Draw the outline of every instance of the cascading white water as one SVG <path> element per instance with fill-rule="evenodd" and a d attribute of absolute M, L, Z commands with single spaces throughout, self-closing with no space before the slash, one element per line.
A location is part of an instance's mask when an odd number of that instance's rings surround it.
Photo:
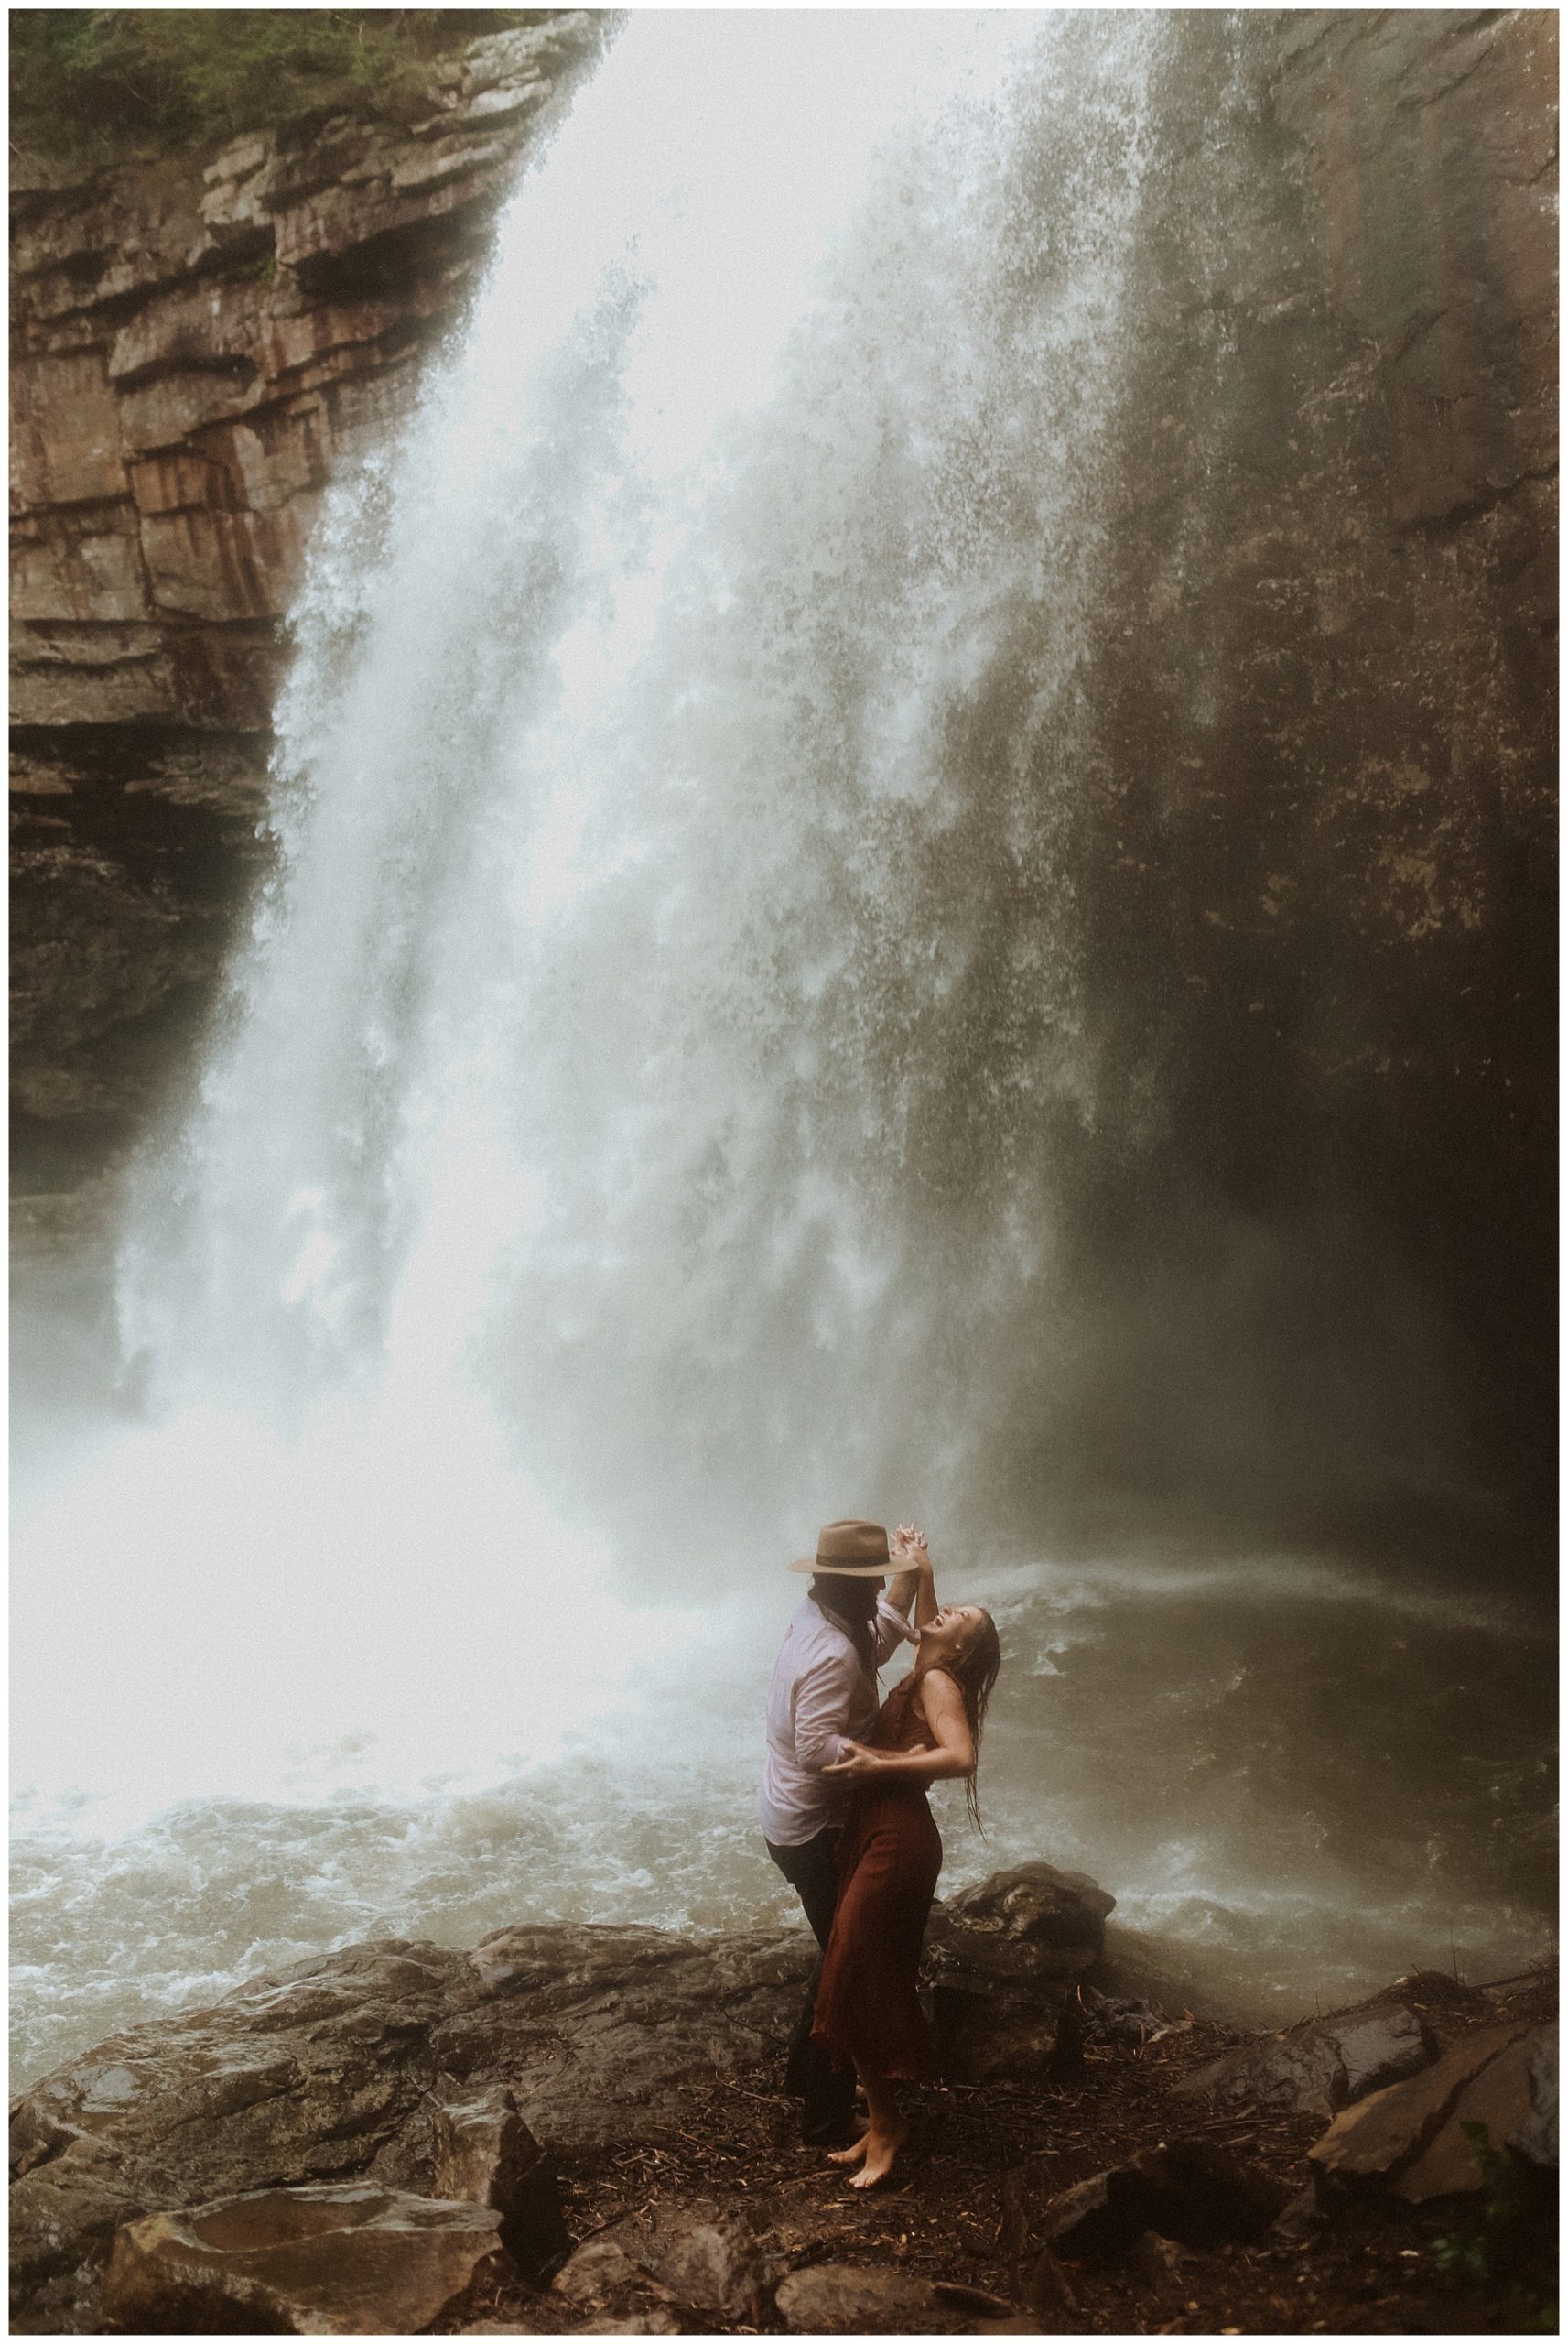
<path fill-rule="evenodd" d="M 39 1910 L 92 1901 L 99 1932 L 168 1997 L 378 1922 L 461 1936 L 518 1909 L 720 1921 L 774 1892 L 749 1830 L 760 1691 L 783 1602 L 775 1568 L 826 1516 L 864 1509 L 980 1539 L 995 1427 L 1034 1426 L 1052 1382 L 1053 1129 L 1096 1111 L 1062 827 L 1075 785 L 1080 668 L 1097 621 L 1098 470 L 1115 421 L 1150 95 L 1170 20 L 1153 13 L 1050 16 L 634 14 L 512 204 L 473 322 L 401 448 L 335 495 L 295 619 L 299 652 L 278 716 L 275 877 L 261 896 L 188 1113 L 142 1161 L 122 1250 L 121 1328 L 145 1417 L 20 1526 L 19 1648 L 71 1652 L 71 1676 L 18 1687 L 18 1780 L 35 1786 Z M 70 1892 L 49 1790 L 85 1797 L 86 1828 L 134 1825 L 172 1798 L 265 1802 L 188 1809 Z M 999 1709 L 997 1839 L 968 1868 L 1042 1851 L 1040 1767 Z M 1019 1682 L 1051 1676 L 1060 1621 L 1096 1592 L 1034 1608 L 1039 1575 L 999 1574 Z M 116 1876 L 158 1881 L 184 1970 L 114 1904 Z M 1202 1830 L 1149 1894 L 1210 1894 Z M 1051 1850 L 1098 1863 L 1059 1780 Z"/>
<path fill-rule="evenodd" d="M 1036 1311 L 1049 1238 L 1048 1167 L 1027 1143 L 1041 1102 L 1087 1101 L 1051 794 L 1022 765 L 1048 738 L 1070 788 L 1073 669 L 1089 624 L 1095 530 L 1081 488 L 1112 392 L 1123 252 L 1137 212 L 1142 103 L 1159 20 L 748 16 L 633 18 L 512 203 L 473 324 L 400 450 L 337 494 L 294 620 L 299 655 L 278 716 L 275 877 L 261 896 L 189 1115 L 146 1153 L 122 1253 L 122 1332 L 159 1429 L 124 1444 L 32 1525 L 39 1634 L 64 1601 L 90 1645 L 83 1710 L 107 1775 L 150 1687 L 183 1721 L 157 1787 L 257 1787 L 284 1753 L 372 1730 L 390 1777 L 546 1748 L 604 1691 L 607 1641 L 691 1643 L 693 1618 L 650 1619 L 647 1604 L 728 1593 L 845 1505 L 951 1512 L 1008 1326 Z M 955 745 L 1022 612 L 1034 646 L 1002 756 Z M 516 1681 L 535 1605 L 568 1594 L 576 1625 L 540 1689 Z M 1002 960 L 987 960 L 998 871 L 1032 907 Z M 465 1691 L 461 1729 L 430 1690 L 435 1664 Z M 1067 191 L 1040 202 L 1042 150 Z"/>
<path fill-rule="evenodd" d="M 786 1550 L 822 1515 L 914 1487 L 939 1514 L 995 1387 L 985 1371 L 1048 1248 L 1047 1165 L 985 1145 L 1085 1080 L 1052 842 L 1057 809 L 1016 765 L 1051 730 L 1065 753 L 1094 540 L 1074 502 L 1110 391 L 1122 246 L 1137 208 L 1141 89 L 1159 30 L 1134 17 L 1109 41 L 1054 22 L 727 18 L 632 23 L 511 210 L 470 335 L 398 460 L 339 498 L 296 621 L 301 653 L 279 717 L 276 878 L 264 896 L 189 1121 L 150 1158 L 124 1253 L 123 1327 L 159 1408 L 211 1443 L 215 1410 L 257 1415 L 320 1451 L 320 1484 L 341 1483 L 351 1455 L 419 1458 L 414 1511 L 457 1600 L 495 1597 L 491 1559 L 456 1554 L 454 1424 L 504 1427 L 480 1481 L 544 1476 L 555 1507 L 682 1567 Z M 974 1007 L 963 979 L 986 943 L 991 858 L 1034 895 L 1036 912 L 1000 975 L 1033 1033 L 1001 1042 L 1020 1110 L 957 1151 L 987 1222 L 983 1253 L 920 1210 L 921 1189 L 951 1183 Z M 1000 771 L 966 766 L 950 736 L 1023 608 L 1036 635 L 1027 721 Z M 1046 109 L 1094 188 L 1043 225 L 1017 187 Z M 429 1566 L 384 1542 L 373 1568 L 380 1601 L 403 1615 Z M 463 1543 L 505 1552 L 514 1589 L 538 1585 L 493 1520 Z M 545 1538 L 542 1549 L 580 1590 L 585 1554 Z M 1019 273 L 1050 266 L 1051 298 L 1019 299 Z M 330 1563 L 311 1603 L 341 1604 L 344 1573 Z M 302 1522 L 288 1540 L 316 1579 L 319 1543 Z"/>
<path fill-rule="evenodd" d="M 297 619 L 302 655 L 280 716 L 277 880 L 263 904 L 195 1115 L 146 1193 L 127 1247 L 124 1326 L 165 1405 L 227 1394 L 292 1413 L 334 1380 L 374 1381 L 417 1352 L 423 1375 L 478 1363 L 530 1460 L 588 1444 L 583 1486 L 635 1485 L 640 1516 L 688 1545 L 776 1536 L 849 1488 L 888 1490 L 940 1448 L 957 1468 L 1019 1287 L 1037 1282 L 1049 1240 L 1048 1168 L 1028 1144 L 1038 1101 L 1086 1091 L 1050 795 L 1021 770 L 1041 735 L 1057 737 L 1059 787 L 1070 789 L 1073 667 L 1089 622 L 1093 530 L 1076 500 L 1112 393 L 1121 251 L 1137 210 L 1141 90 L 1159 28 L 1133 16 L 1091 44 L 1070 22 L 727 19 L 632 24 L 511 212 L 470 342 L 392 473 L 340 501 Z M 979 1096 L 968 970 L 986 947 L 997 863 L 1035 908 L 986 1003 L 1013 1106 Z M 1023 612 L 1032 625 L 1027 714 L 994 771 L 952 738 Z M 1044 107 L 1082 185 L 1044 222 L 1022 201 Z M 955 1179 L 978 1183 L 988 1245 L 948 1248 L 919 1199 Z M 974 1104 L 987 1125 L 956 1151 L 952 1120 Z M 1020 295 L 1021 277 L 1050 267 L 1050 298 Z"/>

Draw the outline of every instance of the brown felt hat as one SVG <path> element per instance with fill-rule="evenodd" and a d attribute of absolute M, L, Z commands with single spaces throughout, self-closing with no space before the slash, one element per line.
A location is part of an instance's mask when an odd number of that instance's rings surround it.
<path fill-rule="evenodd" d="M 803 1574 L 823 1573 L 859 1578 L 886 1577 L 892 1569 L 886 1527 L 881 1524 L 860 1520 L 840 1520 L 824 1525 L 818 1535 L 816 1556 L 793 1560 L 789 1569 Z"/>

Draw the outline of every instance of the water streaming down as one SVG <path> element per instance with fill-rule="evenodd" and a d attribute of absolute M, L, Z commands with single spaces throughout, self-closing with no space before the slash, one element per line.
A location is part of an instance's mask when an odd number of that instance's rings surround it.
<path fill-rule="evenodd" d="M 1334 1785 L 1347 1703 L 1399 1704 L 1463 1648 L 1469 1699 L 1520 1667 L 1521 1625 L 1273 1557 L 1201 1571 L 1050 1561 L 996 1470 L 1011 1449 L 1033 1482 L 1073 1351 L 1059 1316 L 1056 1136 L 1097 1132 L 1096 1055 L 1065 847 L 1104 537 L 1097 483 L 1114 429 L 1162 16 L 633 16 L 512 204 L 471 328 L 402 445 L 335 495 L 295 621 L 298 657 L 278 715 L 276 850 L 189 1108 L 140 1164 L 122 1248 L 120 1324 L 142 1417 L 36 1501 L 21 1528 L 20 1648 L 70 1640 L 72 1684 L 18 1690 L 23 2063 L 29 2067 L 122 2020 L 337 1938 L 401 1927 L 459 1941 L 523 1913 L 726 1925 L 784 1907 L 750 1820 L 762 1683 L 788 1594 L 776 1566 L 832 1514 L 918 1514 L 1000 1612 L 1010 1656 L 989 1753 L 991 1847 L 949 1834 L 953 1878 L 1037 1853 L 1092 1868 L 1140 1918 L 1213 1951 L 1235 2000 L 1332 1987 L 1458 1938 L 1489 1948 L 1530 1926 L 1491 1909 L 1418 1734 L 1384 1764 L 1373 1804 Z"/>
<path fill-rule="evenodd" d="M 1090 615 L 1094 535 L 1071 510 L 1110 394 L 1121 247 L 1137 208 L 1142 31 L 1133 26 L 1074 90 L 1076 136 L 1105 147 L 1050 304 L 1016 311 L 1009 292 L 1041 230 L 1010 182 L 1029 169 L 1030 101 L 1009 91 L 1010 27 L 928 34 L 897 27 L 629 38 L 514 213 L 471 343 L 377 505 L 345 499 L 301 617 L 304 657 L 282 714 L 281 876 L 236 983 L 236 1026 L 127 1255 L 125 1330 L 168 1399 L 270 1388 L 276 1405 L 405 1355 L 474 1349 L 531 1455 L 589 1442 L 595 1503 L 616 1479 L 689 1544 L 694 1502 L 723 1554 L 796 1520 L 808 1493 L 906 1476 L 943 1417 L 961 1450 L 973 1382 L 1014 1294 L 1042 1276 L 1051 1222 L 1033 1101 L 1088 1101 L 1053 809 L 1015 771 L 1049 730 L 1070 787 L 1073 675 Z M 1026 718 L 1000 768 L 977 771 L 949 731 L 1022 605 L 1037 620 Z M 1033 895 L 1036 918 L 993 983 L 985 1047 L 1013 1095 L 987 1103 L 968 990 L 1002 869 Z M 951 105 L 900 123 L 900 95 L 923 45 Z M 942 1216 L 967 1191 L 994 1240 L 983 1279 Z"/>

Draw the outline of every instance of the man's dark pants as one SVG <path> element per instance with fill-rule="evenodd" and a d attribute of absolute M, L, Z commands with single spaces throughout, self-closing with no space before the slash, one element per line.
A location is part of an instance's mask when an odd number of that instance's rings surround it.
<path fill-rule="evenodd" d="M 785 2075 L 786 2089 L 804 2100 L 803 2140 L 813 2144 L 838 2145 L 848 2138 L 857 2080 L 851 2068 L 837 2073 L 826 2050 L 811 2039 L 814 2007 L 823 1964 L 819 1953 L 790 2043 Z M 830 1827 L 800 1846 L 781 1847 L 766 1841 L 770 1857 L 797 1892 L 820 1949 L 826 1951 L 838 1896 L 839 1829 Z"/>

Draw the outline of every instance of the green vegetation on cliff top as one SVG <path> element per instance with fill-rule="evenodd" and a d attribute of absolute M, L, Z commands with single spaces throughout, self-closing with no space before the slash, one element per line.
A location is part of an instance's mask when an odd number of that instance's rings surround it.
<path fill-rule="evenodd" d="M 420 107 L 428 61 L 481 35 L 539 22 L 555 11 L 440 9 L 240 9 L 13 10 L 10 14 L 11 137 L 14 148 L 115 159 L 162 155 L 188 143 L 223 136 L 315 108 L 396 114 Z"/>

